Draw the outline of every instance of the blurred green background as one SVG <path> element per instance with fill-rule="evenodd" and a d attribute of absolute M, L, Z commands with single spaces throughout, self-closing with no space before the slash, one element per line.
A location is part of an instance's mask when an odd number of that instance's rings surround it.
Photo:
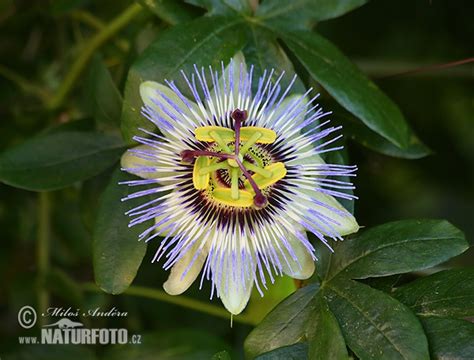
<path fill-rule="evenodd" d="M 381 155 L 352 142 L 348 143 L 351 162 L 358 164 L 356 215 L 360 224 L 368 226 L 396 219 L 413 218 L 445 218 L 464 231 L 471 244 L 474 238 L 474 63 L 442 69 L 434 69 L 408 74 L 402 74 L 410 70 L 474 57 L 474 3 L 470 1 L 448 1 L 378 0 L 335 20 L 318 25 L 319 31 L 335 43 L 398 104 L 420 138 L 433 151 L 432 155 L 420 160 L 402 160 Z M 42 1 L 0 1 L 0 151 L 21 142 L 51 125 L 74 119 L 84 119 L 80 126 L 88 127 L 86 73 L 69 97 L 65 107 L 52 115 L 44 110 L 41 99 L 54 91 L 81 50 L 81 45 L 104 24 L 130 4 L 126 1 L 107 1 L 72 0 Z M 217 351 L 227 349 L 238 358 L 242 356 L 242 343 L 252 326 L 236 323 L 230 329 L 229 320 L 214 317 L 160 301 L 124 295 L 114 297 L 85 289 L 81 284 L 93 282 L 90 230 L 97 204 L 96 194 L 110 175 L 106 173 L 86 183 L 50 194 L 51 218 L 52 272 L 47 284 L 54 306 L 113 307 L 130 314 L 125 320 L 93 320 L 93 326 L 124 326 L 132 333 L 148 335 L 142 358 L 185 358 L 191 347 L 199 346 L 201 353 L 193 353 L 194 358 L 208 358 Z M 93 353 L 110 358 L 130 358 L 136 349 L 58 347 L 41 349 L 18 345 L 18 337 L 29 333 L 17 325 L 17 310 L 24 305 L 35 305 L 37 297 L 35 242 L 38 230 L 38 194 L 0 184 L 0 217 L 2 233 L 0 260 L 0 358 L 9 353 L 22 358 L 51 359 L 54 352 L 58 358 L 93 358 Z M 149 13 L 144 13 L 99 50 L 121 91 L 131 62 L 167 25 Z M 160 288 L 167 275 L 158 264 L 150 264 L 153 247 L 145 259 L 134 284 Z M 198 291 L 196 283 L 188 295 L 207 301 L 209 288 Z M 472 249 L 454 261 L 472 265 Z M 86 20 L 90 14 L 96 22 Z M 219 300 L 212 300 L 219 307 Z"/>

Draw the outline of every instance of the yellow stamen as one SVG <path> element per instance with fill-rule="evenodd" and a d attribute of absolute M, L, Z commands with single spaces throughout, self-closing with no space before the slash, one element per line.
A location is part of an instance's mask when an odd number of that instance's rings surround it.
<path fill-rule="evenodd" d="M 285 176 L 287 172 L 285 167 L 282 162 L 277 162 L 265 167 L 265 170 L 271 171 L 272 174 L 271 177 L 265 177 L 260 174 L 256 173 L 252 177 L 259 189 L 263 189 L 275 183 L 280 180 Z M 245 184 L 245 188 L 249 191 L 254 192 L 248 180 L 246 180 L 244 184 Z"/>
<path fill-rule="evenodd" d="M 254 195 L 247 191 L 243 190 L 239 190 L 239 199 L 232 199 L 232 190 L 228 188 L 218 188 L 213 191 L 213 198 L 222 204 L 231 206 L 236 207 L 251 207 L 253 204 L 253 199 Z"/>
<path fill-rule="evenodd" d="M 240 130 L 240 139 L 245 141 L 250 139 L 253 135 L 255 133 L 260 133 L 261 137 L 255 142 L 258 143 L 267 144 L 275 142 L 276 138 L 276 134 L 275 131 L 268 129 L 260 127 L 249 126 L 247 127 L 242 127 Z"/>
<path fill-rule="evenodd" d="M 198 190 L 203 190 L 207 188 L 209 184 L 210 177 L 209 173 L 202 175 L 200 174 L 200 170 L 204 168 L 209 166 L 210 160 L 208 157 L 204 156 L 199 156 L 195 161 L 195 162 L 193 170 L 193 183 L 194 187 Z"/>
<path fill-rule="evenodd" d="M 233 130 L 228 128 L 215 126 L 203 126 L 195 129 L 195 134 L 196 138 L 200 141 L 210 142 L 217 141 L 214 137 L 215 133 L 219 136 L 222 141 L 226 144 L 230 142 L 235 141 L 235 134 Z M 246 127 L 241 127 L 240 132 L 240 140 L 245 141 L 249 140 L 255 132 L 261 133 L 261 138 L 255 143 L 265 143 L 263 144 L 273 143 L 276 139 L 276 133 L 272 130 L 260 127 L 248 126 Z"/>

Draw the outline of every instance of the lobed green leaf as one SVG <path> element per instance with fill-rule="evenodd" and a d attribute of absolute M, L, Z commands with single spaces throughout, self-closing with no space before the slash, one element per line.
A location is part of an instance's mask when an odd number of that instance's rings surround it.
<path fill-rule="evenodd" d="M 465 359 L 474 359 L 474 323 L 462 320 L 439 317 L 422 317 L 421 321 L 424 327 L 429 343 L 431 358 L 436 360 Z"/>
<path fill-rule="evenodd" d="M 336 279 L 324 287 L 324 295 L 328 302 L 330 308 L 340 324 L 344 337 L 348 345 L 357 356 L 362 359 L 429 359 L 428 344 L 421 325 L 417 318 L 406 306 L 384 293 L 352 280 L 344 279 Z"/>
<path fill-rule="evenodd" d="M 247 337 L 244 344 L 245 353 L 250 358 L 254 358 L 259 355 L 269 352 L 275 349 L 294 344 L 305 340 L 305 332 L 307 319 L 313 308 L 313 303 L 312 301 L 318 290 L 318 285 L 314 284 L 302 288 L 287 298 L 271 311 L 265 318 Z"/>
<path fill-rule="evenodd" d="M 434 266 L 464 252 L 469 247 L 461 231 L 445 220 L 403 220 L 388 223 L 368 229 L 359 235 L 349 238 L 335 247 L 335 253 L 331 256 L 330 264 L 325 276 L 325 280 L 330 280 L 340 274 L 353 278 L 361 279 L 371 277 L 385 276 L 424 269 Z"/>
<path fill-rule="evenodd" d="M 344 338 L 336 318 L 329 308 L 327 303 L 323 296 L 319 293 L 314 300 L 314 308 L 308 320 L 306 331 L 308 342 L 308 358 L 316 360 L 321 360 L 332 359 L 336 360 L 343 359 L 348 359 L 348 354 Z"/>
<path fill-rule="evenodd" d="M 425 316 L 470 317 L 474 317 L 474 269 L 453 269 L 442 271 L 429 276 L 420 278 L 412 282 L 397 289 L 393 294 L 393 296 L 411 308 L 416 314 Z"/>

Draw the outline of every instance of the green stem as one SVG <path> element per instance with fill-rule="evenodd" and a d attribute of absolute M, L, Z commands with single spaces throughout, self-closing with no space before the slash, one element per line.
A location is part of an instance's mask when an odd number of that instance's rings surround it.
<path fill-rule="evenodd" d="M 76 10 L 71 13 L 71 17 L 99 31 L 103 30 L 107 25 L 98 18 L 91 14 L 85 11 L 80 10 Z M 121 39 L 114 39 L 114 43 L 120 50 L 124 52 L 128 52 L 130 48 L 128 41 Z"/>
<path fill-rule="evenodd" d="M 40 192 L 38 200 L 38 218 L 37 241 L 37 270 L 38 276 L 37 280 L 38 298 L 38 308 L 41 312 L 46 310 L 49 306 L 49 294 L 45 285 L 47 275 L 49 270 L 50 235 L 50 215 L 51 209 L 49 193 L 45 192 Z"/>
<path fill-rule="evenodd" d="M 118 32 L 135 18 L 143 9 L 140 4 L 135 3 L 130 6 L 108 24 L 85 44 L 85 46 L 80 55 L 73 64 L 70 70 L 61 84 L 57 92 L 46 105 L 50 110 L 55 109 L 61 106 L 64 100 L 69 93 L 96 50 L 99 48 Z"/>
<path fill-rule="evenodd" d="M 180 306 L 200 312 L 210 315 L 228 320 L 230 320 L 230 313 L 222 308 L 187 297 L 183 296 L 172 296 L 161 290 L 138 286 L 131 286 L 123 293 L 126 295 L 142 297 L 161 301 Z M 255 326 L 257 322 L 245 314 L 242 315 L 238 315 L 234 317 L 234 321 L 240 323 Z M 92 283 L 83 283 L 83 289 L 87 291 L 97 292 L 101 292 L 102 290 Z"/>
<path fill-rule="evenodd" d="M 39 98 L 44 102 L 46 102 L 48 98 L 49 94 L 45 90 L 38 86 L 32 84 L 29 80 L 18 74 L 6 67 L 0 64 L 0 76 L 5 78 L 17 85 L 20 89 L 26 93 L 29 93 Z"/>

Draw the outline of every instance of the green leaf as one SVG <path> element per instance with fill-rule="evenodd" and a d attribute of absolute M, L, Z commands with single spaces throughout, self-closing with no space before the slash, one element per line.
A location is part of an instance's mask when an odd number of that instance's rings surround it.
<path fill-rule="evenodd" d="M 408 284 L 397 289 L 393 294 L 395 298 L 412 308 L 413 311 L 419 315 L 427 316 L 431 315 L 438 316 L 463 317 L 474 317 L 474 269 L 451 269 L 453 270 L 442 271 L 426 277 L 420 278 Z"/>
<path fill-rule="evenodd" d="M 424 327 L 429 343 L 430 352 L 432 359 L 474 359 L 474 324 L 467 321 L 455 319 L 434 317 L 422 317 L 421 321 Z"/>
<path fill-rule="evenodd" d="M 343 125 L 343 132 L 349 137 L 355 141 L 372 150 L 389 156 L 408 159 L 417 159 L 422 158 L 431 154 L 431 150 L 427 146 L 422 143 L 416 135 L 412 133 L 407 147 L 403 149 L 395 145 L 365 126 L 352 115 L 341 115 L 340 113 L 336 113 L 331 116 L 334 121 Z"/>
<path fill-rule="evenodd" d="M 122 102 L 122 98 L 113 80 L 109 71 L 100 56 L 96 55 L 91 62 L 88 76 L 86 81 L 85 92 L 84 96 L 90 110 L 99 128 L 116 128 L 120 125 L 120 121 Z"/>
<path fill-rule="evenodd" d="M 48 135 L 36 137 L 6 151 L 0 155 L 0 180 L 9 185 L 29 190 L 40 191 L 53 190 L 63 188 L 96 175 L 117 161 L 124 150 L 121 140 L 116 138 L 97 133 L 87 132 L 56 132 Z"/>
<path fill-rule="evenodd" d="M 254 75 L 256 78 L 262 76 L 265 70 L 269 71 L 275 69 L 274 79 L 278 78 L 282 71 L 286 72 L 280 83 L 284 89 L 289 85 L 295 73 L 295 70 L 292 63 L 284 51 L 275 39 L 275 35 L 268 31 L 252 24 L 249 25 L 250 35 L 247 45 L 243 50 L 247 64 L 254 64 Z M 297 78 L 292 88 L 291 93 L 295 93 L 302 94 L 306 92 L 305 87 L 300 78 Z M 254 86 L 258 86 L 256 81 Z"/>
<path fill-rule="evenodd" d="M 126 290 L 130 285 L 135 277 L 146 251 L 147 245 L 144 241 L 138 241 L 138 235 L 147 229 L 149 224 L 144 223 L 128 228 L 129 218 L 125 215 L 126 211 L 147 201 L 145 197 L 126 201 L 120 201 L 132 191 L 128 185 L 119 185 L 119 182 L 136 179 L 136 177 L 123 172 L 118 167 L 101 197 L 99 209 L 93 235 L 93 260 L 95 279 L 98 286 L 107 293 L 118 294 Z"/>
<path fill-rule="evenodd" d="M 308 357 L 315 360 L 319 359 L 323 360 L 330 359 L 348 359 L 347 349 L 337 320 L 329 308 L 327 303 L 323 296 L 320 293 L 315 299 L 314 309 L 310 316 L 307 324 L 308 352 Z"/>
<path fill-rule="evenodd" d="M 323 291 L 330 308 L 340 324 L 344 337 L 348 345 L 357 356 L 362 359 L 429 359 L 427 340 L 422 327 L 415 315 L 405 306 L 386 294 L 354 281 L 346 279 L 338 279 L 325 286 Z"/>
<path fill-rule="evenodd" d="M 175 25 L 179 23 L 186 22 L 194 18 L 196 14 L 193 8 L 179 1 L 173 0 L 138 0 L 138 2 L 155 14 L 157 17 L 171 25 Z"/>
<path fill-rule="evenodd" d="M 238 51 L 243 47 L 245 40 L 244 34 L 238 24 L 243 20 L 234 18 L 213 17 L 211 18 L 201 18 L 186 24 L 175 26 L 162 35 L 159 39 L 143 52 L 139 58 L 132 66 L 128 76 L 125 88 L 125 96 L 122 111 L 122 133 L 127 142 L 131 142 L 131 138 L 137 133 L 137 128 L 142 127 L 148 129 L 154 129 L 153 125 L 140 114 L 140 110 L 143 104 L 139 92 L 139 85 L 146 80 L 151 80 L 162 82 L 166 79 L 175 81 L 185 95 L 187 87 L 180 73 L 181 69 L 188 74 L 193 70 L 193 65 L 202 66 L 220 66 L 221 61 L 227 62 Z"/>
<path fill-rule="evenodd" d="M 37 136 L 41 136 L 48 135 L 55 133 L 66 132 L 90 132 L 95 130 L 95 124 L 93 119 L 89 117 L 80 119 L 73 120 L 63 123 L 54 124 L 46 128 L 40 132 Z"/>
<path fill-rule="evenodd" d="M 286 0 L 265 0 L 258 8 L 256 14 L 257 20 L 264 23 L 266 26 L 283 31 L 300 30 L 306 30 L 311 29 L 315 22 L 336 18 L 361 6 L 368 2 L 368 0 L 294 0 L 290 1 Z"/>
<path fill-rule="evenodd" d="M 284 276 L 280 277 L 277 277 L 271 287 L 265 292 L 265 296 L 263 298 L 255 287 L 252 291 L 249 303 L 246 308 L 246 315 L 256 323 L 260 323 L 264 317 L 284 299 L 288 297 L 291 294 L 295 292 L 296 288 L 294 281 L 294 279 L 288 276 Z"/>
<path fill-rule="evenodd" d="M 407 147 L 413 135 L 410 129 L 398 107 L 348 59 L 329 41 L 317 33 L 300 31 L 282 35 L 283 39 L 312 76 L 316 80 L 346 109 L 357 117 L 371 129 L 396 145 L 403 148 Z"/>
<path fill-rule="evenodd" d="M 271 351 L 261 355 L 255 358 L 257 360 L 304 360 L 308 359 L 308 348 L 306 343 L 300 343 L 292 345 L 283 347 Z"/>
<path fill-rule="evenodd" d="M 207 9 L 208 11 L 207 15 L 211 16 L 212 15 L 229 15 L 244 14 L 248 15 L 251 13 L 250 0 L 189 0 L 185 0 L 187 3 Z"/>
<path fill-rule="evenodd" d="M 220 351 L 212 356 L 211 360 L 232 360 L 230 354 L 226 351 Z"/>
<path fill-rule="evenodd" d="M 306 322 L 312 309 L 312 301 L 318 290 L 318 284 L 312 284 L 297 291 L 282 302 L 266 316 L 264 320 L 249 334 L 244 343 L 244 347 L 247 357 L 254 358 L 259 355 L 281 347 L 291 345 L 305 340 L 305 332 Z"/>
<path fill-rule="evenodd" d="M 403 220 L 388 223 L 368 229 L 359 235 L 349 238 L 335 246 L 335 252 L 330 262 L 330 266 L 326 276 L 327 281 L 340 274 L 359 279 L 409 272 L 428 268 L 443 262 L 465 251 L 469 247 L 461 231 L 445 220 Z"/>

